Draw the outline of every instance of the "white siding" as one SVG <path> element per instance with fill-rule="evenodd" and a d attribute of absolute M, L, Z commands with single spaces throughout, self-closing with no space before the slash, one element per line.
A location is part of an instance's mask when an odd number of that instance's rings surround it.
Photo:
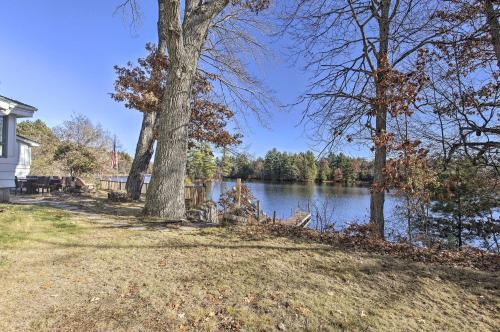
<path fill-rule="evenodd" d="M 21 176 L 29 174 L 30 167 L 29 162 L 31 152 L 23 149 L 23 165 L 19 165 L 19 156 L 20 148 L 18 144 L 24 142 L 18 142 L 16 138 L 16 121 L 17 117 L 31 117 L 36 110 L 36 108 L 29 106 L 15 103 L 15 101 L 0 96 L 0 116 L 6 116 L 7 130 L 7 153 L 4 157 L 0 157 L 0 193 L 8 193 L 7 188 L 13 188 L 15 185 L 15 175 L 19 174 Z M 32 145 L 27 141 L 28 147 Z"/>
<path fill-rule="evenodd" d="M 16 136 L 16 117 L 13 115 L 9 115 L 7 118 L 8 122 L 7 147 L 7 158 L 0 158 L 0 188 L 11 188 L 15 187 L 15 183 L 14 179 L 17 165 L 19 158 L 19 149 L 17 145 Z"/>
<path fill-rule="evenodd" d="M 26 144 L 21 142 L 18 142 L 19 152 L 19 166 L 30 166 L 31 164 L 31 151 L 30 147 Z"/>
<path fill-rule="evenodd" d="M 19 160 L 17 166 L 15 170 L 15 176 L 20 177 L 24 177 L 28 176 L 30 172 L 31 160 L 31 147 L 28 145 L 24 143 L 18 141 L 19 156 Z"/>

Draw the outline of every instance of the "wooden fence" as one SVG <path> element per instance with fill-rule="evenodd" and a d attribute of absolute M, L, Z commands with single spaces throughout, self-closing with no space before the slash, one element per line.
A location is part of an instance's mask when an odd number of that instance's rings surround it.
<path fill-rule="evenodd" d="M 186 203 L 188 207 L 197 207 L 201 205 L 207 201 L 208 197 L 207 188 L 202 185 L 191 185 L 189 186 L 185 186 L 185 197 Z M 112 191 L 121 191 L 125 190 L 126 186 L 126 182 L 119 181 L 108 179 L 99 179 L 99 185 L 101 190 Z M 148 187 L 149 183 L 144 183 L 141 188 L 141 194 L 146 194 Z"/>

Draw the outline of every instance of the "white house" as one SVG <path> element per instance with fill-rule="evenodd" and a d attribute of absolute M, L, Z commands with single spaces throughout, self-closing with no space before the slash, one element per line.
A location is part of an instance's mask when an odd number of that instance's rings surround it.
<path fill-rule="evenodd" d="M 15 176 L 24 177 L 28 175 L 30 171 L 31 161 L 31 148 L 39 144 L 27 138 L 16 135 L 17 118 L 30 118 L 38 110 L 34 107 L 0 95 L 0 201 L 8 201 L 10 189 L 15 187 Z"/>

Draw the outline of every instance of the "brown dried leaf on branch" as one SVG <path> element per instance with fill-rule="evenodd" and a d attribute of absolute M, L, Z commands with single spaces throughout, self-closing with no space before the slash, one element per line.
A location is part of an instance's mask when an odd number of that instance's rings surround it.
<path fill-rule="evenodd" d="M 218 203 L 223 211 L 230 211 L 232 214 L 240 216 L 251 216 L 255 215 L 257 211 L 255 206 L 252 204 L 255 198 L 249 187 L 245 184 L 241 184 L 240 204 L 238 207 L 238 191 L 236 187 L 235 187 L 221 195 Z"/>
<path fill-rule="evenodd" d="M 129 62 L 126 67 L 114 66 L 117 77 L 115 84 L 115 93 L 111 94 L 112 98 L 119 102 L 123 102 L 127 108 L 135 109 L 141 112 L 158 112 L 165 87 L 167 83 L 167 75 L 170 62 L 167 56 L 158 51 L 156 46 L 150 43 L 145 46 L 148 53 L 147 57 L 137 59 L 137 65 Z M 189 125 L 190 144 L 197 142 L 209 142 L 219 146 L 226 146 L 240 143 L 241 135 L 231 133 L 226 129 L 227 123 L 234 117 L 234 113 L 226 106 L 213 100 L 212 93 L 213 89 L 212 82 L 216 77 L 204 73 L 198 72 L 195 77 L 192 88 L 191 107 L 191 119 Z"/>

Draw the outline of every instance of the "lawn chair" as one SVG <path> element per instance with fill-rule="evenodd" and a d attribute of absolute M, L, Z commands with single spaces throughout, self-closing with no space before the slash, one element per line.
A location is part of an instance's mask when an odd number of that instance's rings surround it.
<path fill-rule="evenodd" d="M 62 180 L 61 178 L 57 176 L 52 176 L 54 177 L 50 178 L 49 187 L 50 192 L 55 191 L 62 189 L 63 185 Z"/>
<path fill-rule="evenodd" d="M 28 190 L 27 183 L 27 179 L 25 178 L 18 178 L 16 175 L 15 178 L 15 195 L 17 195 L 19 189 L 19 193 L 22 194 L 24 187 L 26 190 L 26 194 Z"/>
<path fill-rule="evenodd" d="M 30 176 L 26 178 L 26 183 L 27 193 L 30 194 L 34 194 L 38 192 L 38 181 L 39 181 L 37 176 Z"/>
<path fill-rule="evenodd" d="M 36 184 L 37 184 L 37 186 L 38 192 L 40 188 L 42 191 L 42 196 L 47 190 L 47 193 L 50 193 L 50 177 L 44 176 L 43 177 L 39 177 Z"/>

